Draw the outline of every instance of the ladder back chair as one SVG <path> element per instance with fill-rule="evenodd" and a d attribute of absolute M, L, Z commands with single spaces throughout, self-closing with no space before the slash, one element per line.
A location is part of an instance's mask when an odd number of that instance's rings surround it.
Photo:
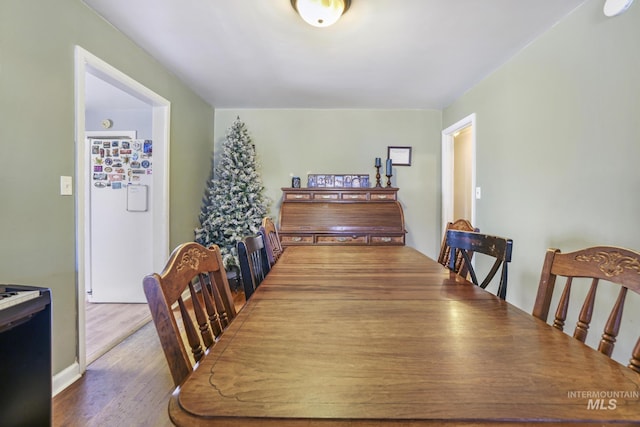
<path fill-rule="evenodd" d="M 596 246 L 564 254 L 558 249 L 548 249 L 543 264 L 539 286 L 532 314 L 547 323 L 550 306 L 557 277 L 565 277 L 566 281 L 556 311 L 553 326 L 563 331 L 567 315 L 572 285 L 578 284 L 585 286 L 584 281 L 573 281 L 574 277 L 591 279 L 589 289 L 579 314 L 573 337 L 581 341 L 585 342 L 592 317 L 598 284 L 601 280 L 620 286 L 618 297 L 610 312 L 597 350 L 610 357 L 612 353 L 620 328 L 625 300 L 628 289 L 640 295 L 640 252 L 609 246 Z M 634 347 L 628 367 L 640 374 L 640 336 Z"/>
<path fill-rule="evenodd" d="M 474 232 L 479 232 L 478 228 L 473 227 L 469 221 L 465 219 L 458 219 L 453 222 L 448 222 L 444 233 L 437 262 L 446 267 L 450 267 L 450 248 L 447 244 L 446 239 L 446 232 L 449 230 L 456 230 Z M 466 265 L 464 264 L 462 254 L 459 252 L 452 270 L 461 276 L 466 278 L 468 273 Z M 468 255 L 472 258 L 472 252 Z"/>
<path fill-rule="evenodd" d="M 270 266 L 264 241 L 262 235 L 256 235 L 246 237 L 237 243 L 237 247 L 238 257 L 240 265 L 240 270 L 246 299 L 247 301 L 266 276 L 270 270 Z"/>
<path fill-rule="evenodd" d="M 283 251 L 277 230 L 273 221 L 270 217 L 264 217 L 261 224 L 260 231 L 264 239 L 268 259 L 271 266 L 278 260 Z"/>
<path fill-rule="evenodd" d="M 508 271 L 508 264 L 511 260 L 513 241 L 510 239 L 474 232 L 470 232 L 455 230 L 448 230 L 446 234 L 446 243 L 451 249 L 451 254 L 449 260 L 449 268 L 455 272 L 455 261 L 460 253 L 473 283 L 485 289 L 493 279 L 500 268 L 502 266 L 497 294 L 502 300 L 506 299 Z M 474 267 L 471 263 L 471 255 L 478 253 L 483 254 L 495 258 L 493 265 L 482 282 L 479 282 Z"/>
<path fill-rule="evenodd" d="M 164 269 L 160 274 L 154 273 L 143 278 L 143 287 L 157 332 L 175 384 L 180 385 L 205 353 L 215 342 L 236 315 L 233 298 L 228 283 L 219 247 L 215 245 L 208 249 L 195 242 L 180 244 L 171 254 Z M 191 354 L 186 351 L 188 344 Z M 180 318 L 182 326 L 177 326 Z"/>

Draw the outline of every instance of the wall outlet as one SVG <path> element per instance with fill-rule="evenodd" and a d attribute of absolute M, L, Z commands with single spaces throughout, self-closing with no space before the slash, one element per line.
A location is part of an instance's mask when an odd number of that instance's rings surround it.
<path fill-rule="evenodd" d="M 60 176 L 60 195 L 69 195 L 69 196 L 73 195 L 73 190 L 72 177 L 70 176 Z"/>

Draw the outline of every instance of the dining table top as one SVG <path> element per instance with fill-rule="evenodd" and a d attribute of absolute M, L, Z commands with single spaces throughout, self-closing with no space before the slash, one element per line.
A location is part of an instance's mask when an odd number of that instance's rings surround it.
<path fill-rule="evenodd" d="M 640 422 L 640 375 L 511 304 L 453 274 L 443 266 L 409 246 L 289 246 L 219 340 L 180 387 L 175 390 L 169 404 L 169 414 L 175 425 L 247 426 L 381 426 L 529 424 L 533 422 L 561 425 L 568 422 L 603 424 L 614 423 L 631 424 Z"/>

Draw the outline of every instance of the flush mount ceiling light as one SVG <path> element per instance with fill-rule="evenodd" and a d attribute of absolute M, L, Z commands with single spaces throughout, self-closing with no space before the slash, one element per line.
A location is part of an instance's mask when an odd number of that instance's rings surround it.
<path fill-rule="evenodd" d="M 616 16 L 627 10 L 633 1 L 634 0 L 606 0 L 604 6 L 603 11 L 606 16 L 611 17 Z"/>
<path fill-rule="evenodd" d="M 291 4 L 301 17 L 306 22 L 313 26 L 320 27 L 327 27 L 335 23 L 349 8 L 351 0 L 291 0 Z"/>

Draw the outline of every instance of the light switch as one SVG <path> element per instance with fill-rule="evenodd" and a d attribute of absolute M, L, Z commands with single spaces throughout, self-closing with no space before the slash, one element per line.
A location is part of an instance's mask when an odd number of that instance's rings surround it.
<path fill-rule="evenodd" d="M 475 195 L 476 199 L 481 199 L 481 187 L 476 187 L 475 191 Z"/>
<path fill-rule="evenodd" d="M 61 176 L 60 179 L 60 195 L 73 195 L 72 177 L 70 176 Z"/>

